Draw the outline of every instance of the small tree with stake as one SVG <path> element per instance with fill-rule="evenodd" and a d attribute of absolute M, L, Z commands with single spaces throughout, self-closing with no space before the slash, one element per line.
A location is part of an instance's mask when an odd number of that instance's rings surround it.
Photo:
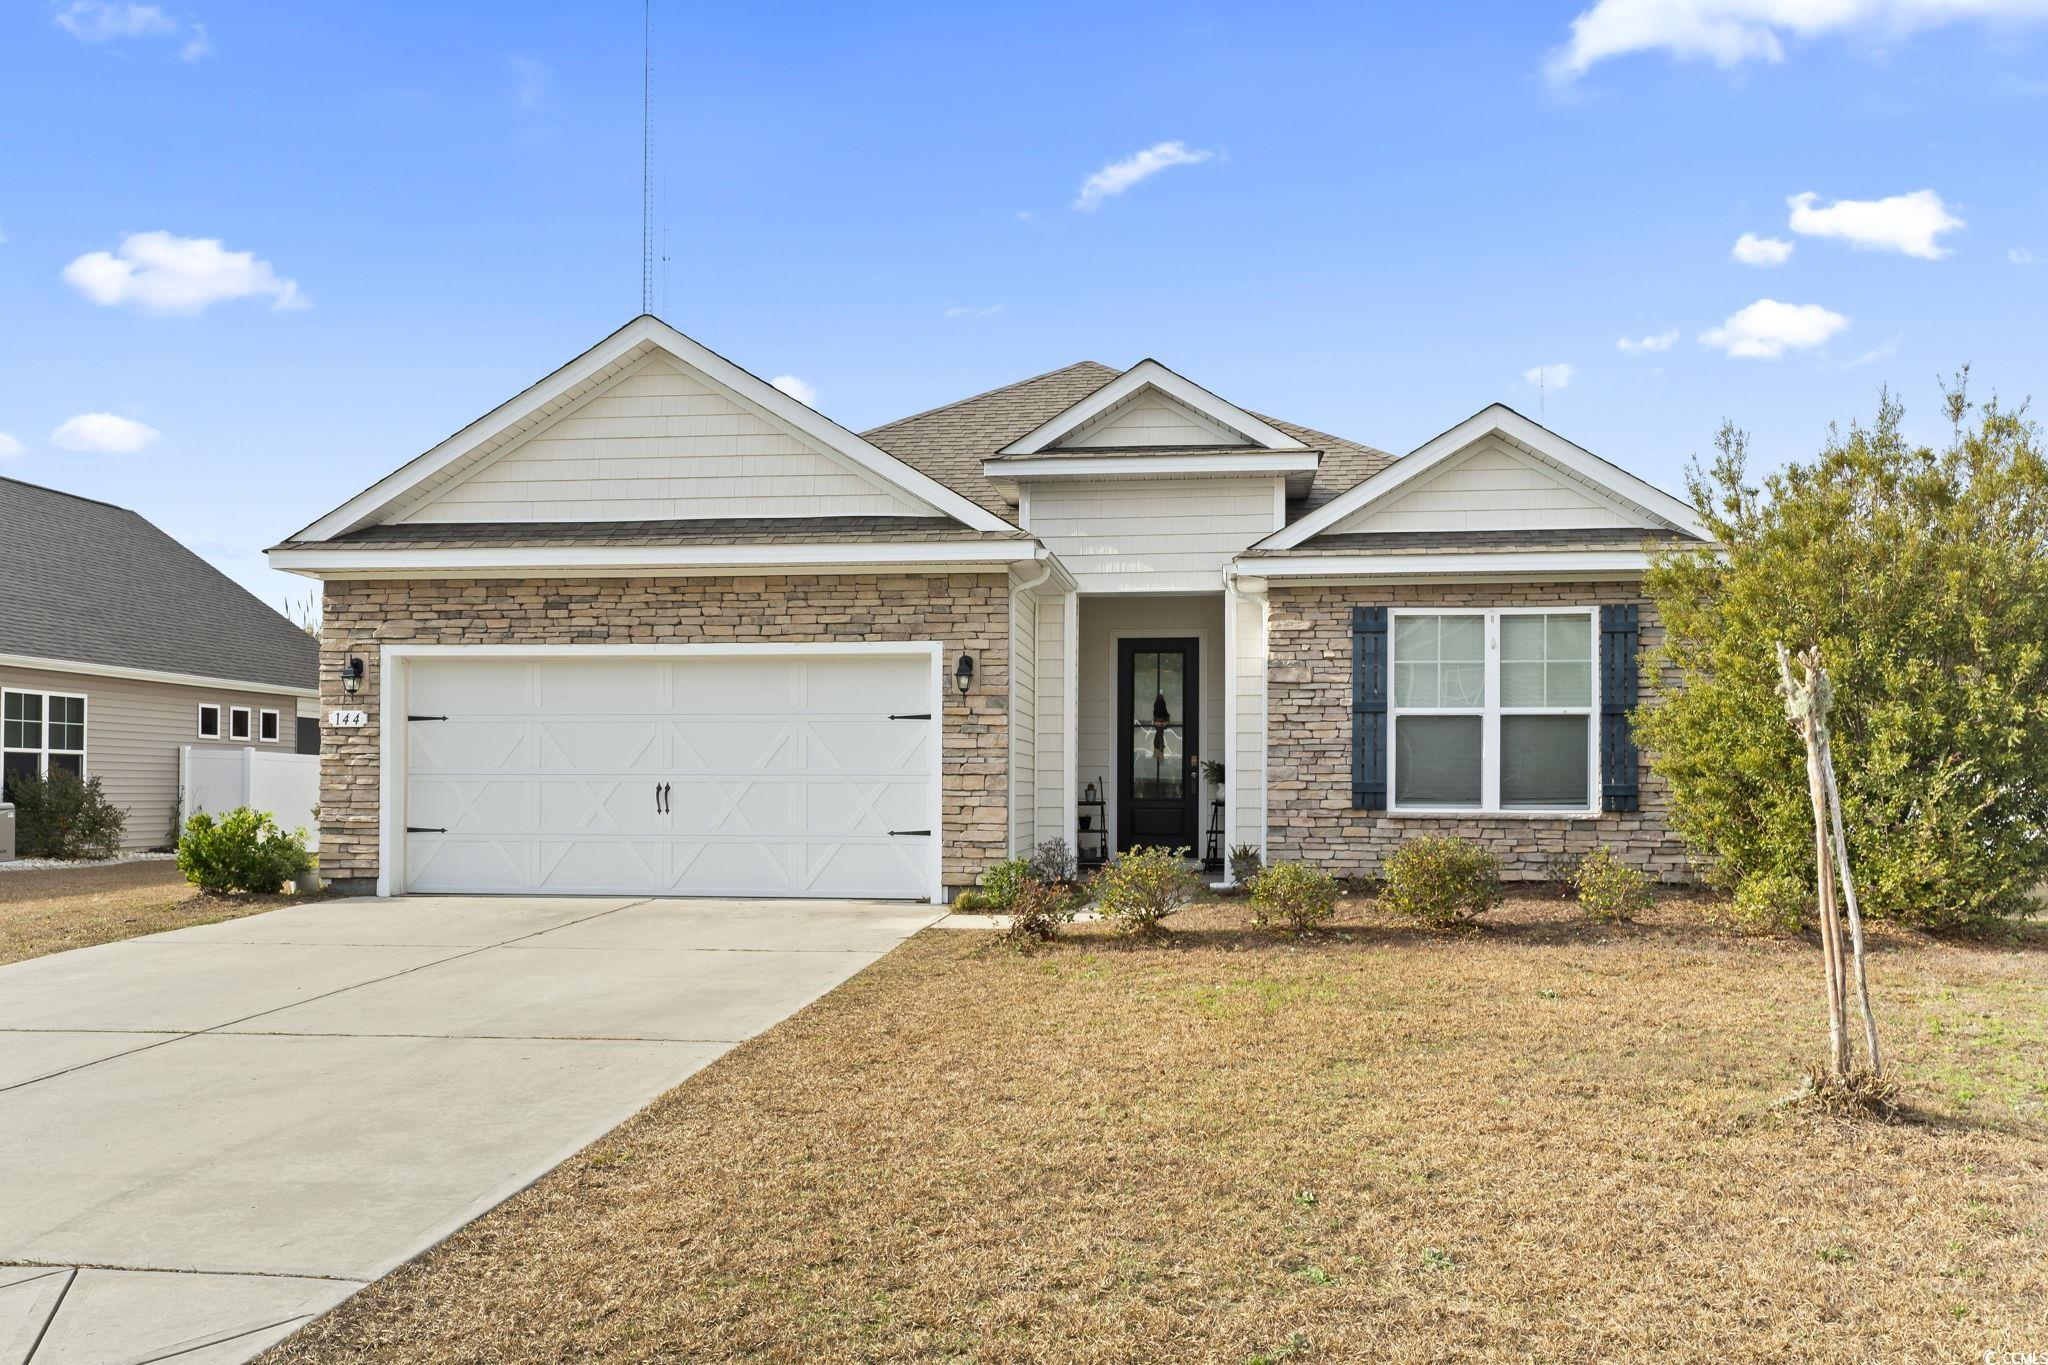
<path fill-rule="evenodd" d="M 1825 970 L 1829 1031 L 1829 1057 L 1826 1072 L 1810 1078 L 1809 1090 L 1822 1104 L 1890 1107 L 1896 1088 L 1884 1078 L 1882 1056 L 1869 990 L 1862 919 L 1849 858 L 1829 738 L 1828 716 L 1833 700 L 1832 687 L 1817 648 L 1810 647 L 1794 657 L 1780 640 L 1775 646 L 1786 717 L 1803 741 L 1813 818 L 1818 914 Z M 1851 969 L 1864 1033 L 1867 1067 L 1857 1068 L 1847 1025 Z M 1840 907 L 1846 906 L 1849 939 L 1845 949 Z"/>

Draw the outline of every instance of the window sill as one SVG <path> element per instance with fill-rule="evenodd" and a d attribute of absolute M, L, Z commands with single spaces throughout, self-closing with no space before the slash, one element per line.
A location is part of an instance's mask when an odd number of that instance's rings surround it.
<path fill-rule="evenodd" d="M 1440 808 L 1436 809 L 1393 809 L 1362 813 L 1395 820 L 1501 819 L 1594 821 L 1600 818 L 1605 812 L 1583 809 L 1540 810 L 1534 809 L 1515 809 L 1493 810 L 1474 808 Z"/>

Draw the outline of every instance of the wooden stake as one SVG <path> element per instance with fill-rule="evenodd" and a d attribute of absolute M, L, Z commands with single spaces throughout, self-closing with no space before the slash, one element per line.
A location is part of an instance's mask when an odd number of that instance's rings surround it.
<path fill-rule="evenodd" d="M 1853 951 L 1854 977 L 1872 1075 L 1883 1076 L 1883 1064 L 1868 982 L 1862 920 L 1846 842 L 1840 796 L 1832 758 L 1830 733 L 1825 720 L 1833 699 L 1831 685 L 1824 668 L 1819 671 L 1820 698 L 1819 715 L 1819 738 L 1820 760 L 1831 819 L 1834 852 L 1846 903 Z"/>
<path fill-rule="evenodd" d="M 1809 795 L 1813 811 L 1817 898 L 1826 982 L 1829 1034 L 1829 1065 L 1832 1076 L 1844 1079 L 1850 1072 L 1847 1026 L 1845 953 L 1836 898 L 1828 826 L 1826 786 L 1822 771 L 1817 717 L 1817 668 L 1813 650 L 1800 655 L 1804 680 L 1794 681 L 1789 651 L 1780 641 L 1776 647 L 1787 718 L 1800 733 L 1806 748 Z"/>

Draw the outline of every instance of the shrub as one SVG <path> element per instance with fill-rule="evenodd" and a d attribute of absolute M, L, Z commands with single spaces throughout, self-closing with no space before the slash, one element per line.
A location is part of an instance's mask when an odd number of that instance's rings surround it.
<path fill-rule="evenodd" d="M 1257 877 L 1264 862 L 1258 846 L 1247 843 L 1232 847 L 1229 852 L 1228 859 L 1231 880 L 1238 885 L 1248 885 Z"/>
<path fill-rule="evenodd" d="M 960 891 L 952 903 L 950 908 L 957 913 L 989 913 L 995 909 L 992 899 L 984 890 L 970 888 Z"/>
<path fill-rule="evenodd" d="M 1023 858 L 1011 858 L 995 864 L 982 874 L 981 885 L 988 902 L 988 908 L 997 912 L 1008 912 L 1023 885 L 1032 879 L 1031 865 Z"/>
<path fill-rule="evenodd" d="M 1092 886 L 1099 911 L 1119 934 L 1140 935 L 1155 932 L 1161 921 L 1190 902 L 1202 886 L 1199 876 L 1183 864 L 1189 850 L 1148 847 L 1122 852 L 1098 873 Z"/>
<path fill-rule="evenodd" d="M 313 859 L 304 846 L 304 831 L 282 831 L 269 814 L 241 807 L 216 819 L 207 813 L 194 814 L 187 822 L 177 848 L 177 865 L 186 878 L 208 892 L 241 892 L 276 893 L 287 881 L 303 882 L 312 874 Z"/>
<path fill-rule="evenodd" d="M 1570 876 L 1582 912 L 1595 921 L 1630 922 L 1653 903 L 1652 881 L 1645 873 L 1621 861 L 1607 845 L 1601 845 L 1585 855 Z"/>
<path fill-rule="evenodd" d="M 1053 883 L 1072 883 L 1076 878 L 1076 858 L 1064 838 L 1055 837 L 1039 842 L 1035 847 L 1029 861 L 1031 875 L 1042 882 Z"/>
<path fill-rule="evenodd" d="M 20 775 L 7 782 L 8 799 L 15 805 L 17 854 L 23 857 L 66 859 L 110 858 L 118 854 L 125 827 L 125 813 L 107 800 L 99 777 L 84 779 L 59 769 L 46 776 Z"/>
<path fill-rule="evenodd" d="M 1062 928 L 1073 920 L 1080 906 L 1081 898 L 1071 884 L 1030 878 L 1021 884 L 1008 910 L 1011 922 L 1001 933 L 1002 940 L 1014 946 L 1025 946 L 1054 940 Z"/>
<path fill-rule="evenodd" d="M 1305 862 L 1280 862 L 1259 872 L 1250 885 L 1254 927 L 1294 934 L 1310 931 L 1334 915 L 1340 886 L 1332 875 Z"/>
<path fill-rule="evenodd" d="M 1716 916 L 1729 927 L 1741 933 L 1757 935 L 1788 935 L 1797 933 L 1813 910 L 1814 888 L 1796 878 L 1777 874 L 1758 874 L 1745 879 L 1737 886 L 1729 901 L 1717 910 Z"/>
<path fill-rule="evenodd" d="M 1715 544 L 1657 555 L 1644 583 L 1666 633 L 1646 664 L 1672 682 L 1638 716 L 1638 730 L 1654 768 L 1671 788 L 1674 824 L 1717 886 L 1735 890 L 1755 878 L 1814 884 L 1814 844 L 1803 745 L 1785 717 L 1773 647 L 1817 647 L 1836 687 L 1830 725 L 1842 812 L 1864 915 L 1939 929 L 2030 911 L 2030 894 L 2048 867 L 2048 707 L 2048 464 L 2038 428 L 2020 411 L 1969 404 L 1960 384 L 1946 396 L 1954 435 L 1938 450 L 1908 440 L 1901 406 L 1886 394 L 1872 423 L 1833 432 L 1815 460 L 1751 480 L 1744 433 L 1724 425 L 1716 458 L 1689 473 L 1690 494 Z M 1783 903 L 1769 886 L 1750 893 L 1751 908 Z"/>
<path fill-rule="evenodd" d="M 1432 928 L 1456 928 L 1470 925 L 1477 916 L 1497 906 L 1502 897 L 1500 860 L 1493 852 L 1454 836 L 1429 835 L 1407 840 L 1386 860 L 1379 902 L 1385 910 L 1416 919 Z"/>

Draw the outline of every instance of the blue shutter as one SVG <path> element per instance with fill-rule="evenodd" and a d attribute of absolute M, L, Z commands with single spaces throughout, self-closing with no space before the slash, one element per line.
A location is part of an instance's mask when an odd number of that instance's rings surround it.
<path fill-rule="evenodd" d="M 1352 614 L 1352 809 L 1384 811 L 1387 807 L 1387 718 L 1388 696 L 1387 630 L 1388 610 L 1383 607 L 1354 607 Z"/>
<path fill-rule="evenodd" d="M 1600 747 L 1603 812 L 1634 813 L 1639 809 L 1638 751 L 1633 739 L 1631 714 L 1638 701 L 1639 659 L 1639 607 L 1633 603 L 1601 606 L 1601 647 L 1600 651 L 1602 707 Z"/>

